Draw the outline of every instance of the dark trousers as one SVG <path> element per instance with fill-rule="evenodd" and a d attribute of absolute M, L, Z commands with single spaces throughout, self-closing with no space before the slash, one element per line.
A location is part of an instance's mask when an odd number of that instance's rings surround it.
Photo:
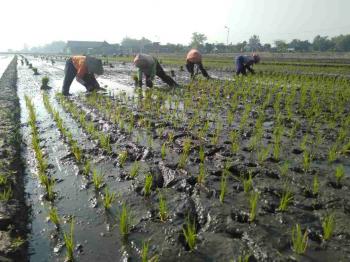
<path fill-rule="evenodd" d="M 64 71 L 65 75 L 63 83 L 62 92 L 65 96 L 69 94 L 69 90 L 72 83 L 72 82 L 76 76 L 77 72 L 73 64 L 72 59 L 68 59 L 66 62 Z M 88 73 L 83 77 L 84 83 L 85 81 L 85 86 L 88 91 L 92 91 L 94 88 L 98 88 L 100 86 L 99 85 L 94 75 L 90 73 Z"/>
<path fill-rule="evenodd" d="M 174 87 L 178 86 L 178 85 L 171 77 L 166 74 L 158 61 L 156 61 L 156 74 L 161 80 L 167 84 L 172 87 Z M 147 79 L 147 76 L 146 79 L 146 85 L 150 80 Z"/>
<path fill-rule="evenodd" d="M 62 90 L 62 94 L 67 95 L 69 94 L 69 90 L 72 82 L 74 79 L 77 73 L 77 71 L 74 66 L 71 58 L 66 61 L 64 72 L 65 73 Z"/>
<path fill-rule="evenodd" d="M 189 61 L 186 62 L 186 67 L 188 71 L 191 75 L 191 78 L 195 77 L 194 76 L 194 65 L 196 64 Z M 199 68 L 201 72 L 204 77 L 209 78 L 209 76 L 207 72 L 204 68 L 202 63 L 200 61 L 198 64 L 197 62 L 198 68 Z"/>
<path fill-rule="evenodd" d="M 236 75 L 243 74 L 243 75 L 247 75 L 246 70 L 246 68 L 244 64 L 244 57 L 242 56 L 238 56 L 236 59 L 235 64 L 236 62 Z"/>

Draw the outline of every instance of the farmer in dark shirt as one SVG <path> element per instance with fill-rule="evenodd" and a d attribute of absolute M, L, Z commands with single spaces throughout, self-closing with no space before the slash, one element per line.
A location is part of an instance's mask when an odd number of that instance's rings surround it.
<path fill-rule="evenodd" d="M 253 64 L 259 63 L 260 62 L 260 58 L 259 55 L 255 54 L 251 55 L 253 56 L 243 56 L 243 55 L 236 57 L 236 75 L 243 74 L 243 75 L 247 75 L 247 70 L 253 74 L 255 74 L 255 71 L 251 68 Z"/>

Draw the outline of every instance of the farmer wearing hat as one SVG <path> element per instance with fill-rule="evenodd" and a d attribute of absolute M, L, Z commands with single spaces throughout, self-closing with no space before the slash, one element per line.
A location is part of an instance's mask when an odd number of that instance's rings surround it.
<path fill-rule="evenodd" d="M 251 55 L 253 56 L 243 56 L 243 55 L 236 57 L 236 75 L 243 74 L 243 75 L 247 75 L 247 74 L 246 70 L 250 71 L 253 74 L 255 74 L 255 71 L 250 67 L 254 64 L 256 64 L 260 62 L 260 58 L 259 55 L 255 54 Z"/>
<path fill-rule="evenodd" d="M 65 71 L 65 75 L 63 83 L 62 92 L 63 95 L 69 95 L 69 90 L 72 82 L 75 76 L 77 81 L 86 87 L 87 91 L 90 91 L 102 89 L 96 79 L 94 74 L 101 75 L 103 71 L 102 61 L 93 57 L 87 56 L 73 56 L 67 60 L 66 63 L 64 73 Z"/>
<path fill-rule="evenodd" d="M 202 56 L 200 52 L 196 49 L 191 49 L 188 53 L 186 59 L 186 67 L 189 73 L 191 74 L 191 78 L 194 78 L 194 65 L 196 64 L 202 73 L 205 78 L 210 79 L 210 77 L 207 72 L 204 68 L 202 62 Z"/>
<path fill-rule="evenodd" d="M 149 87 L 153 87 L 153 81 L 155 76 L 157 75 L 161 80 L 167 84 L 172 87 L 177 87 L 178 85 L 171 77 L 166 74 L 157 59 L 151 55 L 145 54 L 139 53 L 141 54 L 137 54 L 134 60 L 134 64 L 138 69 L 138 83 L 139 87 L 142 87 L 142 79 L 143 75 L 145 75 L 146 81 L 146 86 Z"/>

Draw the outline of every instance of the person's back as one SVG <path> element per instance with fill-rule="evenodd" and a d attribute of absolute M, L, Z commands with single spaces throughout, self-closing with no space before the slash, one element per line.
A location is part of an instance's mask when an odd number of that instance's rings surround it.
<path fill-rule="evenodd" d="M 186 59 L 188 61 L 195 64 L 200 63 L 202 61 L 202 57 L 200 52 L 196 49 L 191 49 L 188 53 Z"/>
<path fill-rule="evenodd" d="M 191 75 L 191 79 L 195 77 L 194 72 L 194 65 L 196 64 L 202 73 L 205 78 L 210 79 L 210 77 L 207 72 L 204 68 L 202 62 L 202 56 L 200 52 L 196 49 L 192 49 L 187 53 L 186 60 L 186 67 L 188 71 Z"/>
<path fill-rule="evenodd" d="M 154 77 L 155 73 L 155 70 L 156 60 L 153 56 L 146 54 L 140 53 L 135 57 L 134 62 L 135 66 L 141 70 L 144 74 L 151 77 L 151 78 Z"/>

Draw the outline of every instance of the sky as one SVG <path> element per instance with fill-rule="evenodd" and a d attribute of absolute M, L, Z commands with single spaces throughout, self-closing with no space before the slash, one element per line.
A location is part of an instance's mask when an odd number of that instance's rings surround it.
<path fill-rule="evenodd" d="M 45 44 L 58 40 L 77 40 L 106 41 L 110 43 L 118 43 L 125 37 L 138 38 L 145 37 L 153 41 L 158 41 L 163 44 L 170 43 L 189 44 L 193 32 L 199 32 L 205 34 L 211 43 L 219 42 L 226 43 L 228 35 L 228 42 L 233 44 L 247 40 L 254 34 L 258 35 L 263 43 L 271 43 L 281 39 L 289 41 L 295 38 L 303 40 L 311 40 L 318 34 L 330 37 L 341 34 L 350 34 L 350 0 L 171 0 L 93 0 L 0 0 L 0 30 L 1 34 L 0 43 L 0 51 L 11 49 L 17 50 L 23 48 L 25 44 L 31 47 Z"/>

